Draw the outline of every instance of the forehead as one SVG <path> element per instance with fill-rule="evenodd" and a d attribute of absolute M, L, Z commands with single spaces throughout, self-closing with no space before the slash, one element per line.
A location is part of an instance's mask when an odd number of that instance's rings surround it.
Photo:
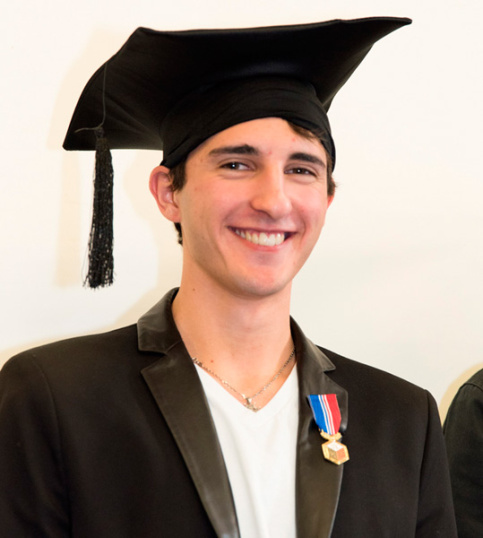
<path fill-rule="evenodd" d="M 316 154 L 326 163 L 326 151 L 319 139 L 304 129 L 295 128 L 284 119 L 271 117 L 248 121 L 230 127 L 210 137 L 191 152 L 188 159 L 205 158 L 216 153 L 220 150 L 232 148 L 243 145 L 252 147 L 260 155 L 279 152 L 282 154 L 294 151 L 306 151 Z"/>

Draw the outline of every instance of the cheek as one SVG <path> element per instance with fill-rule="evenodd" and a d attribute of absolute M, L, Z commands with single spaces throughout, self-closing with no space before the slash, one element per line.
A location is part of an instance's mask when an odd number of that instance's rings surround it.
<path fill-rule="evenodd" d="M 301 216 L 308 227 L 313 228 L 317 230 L 321 229 L 325 221 L 326 214 L 329 204 L 326 194 L 319 189 L 310 189 L 310 192 L 304 193 L 304 196 L 298 198 L 297 202 Z"/>
<path fill-rule="evenodd" d="M 232 198 L 223 190 L 207 183 L 201 186 L 195 186 L 183 192 L 183 197 L 180 201 L 180 207 L 181 223 L 193 233 L 197 235 L 199 241 L 204 241 L 223 225 L 224 220 L 230 213 L 230 201 Z"/>
<path fill-rule="evenodd" d="M 214 182 L 206 187 L 203 191 L 198 193 L 199 199 L 199 208 L 203 213 L 202 218 L 215 224 L 222 225 L 226 219 L 230 219 L 236 217 L 244 206 L 246 206 L 247 195 L 241 182 L 231 182 Z"/>

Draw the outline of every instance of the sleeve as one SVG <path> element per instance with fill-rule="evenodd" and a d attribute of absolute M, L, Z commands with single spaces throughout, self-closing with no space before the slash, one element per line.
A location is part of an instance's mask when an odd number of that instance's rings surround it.
<path fill-rule="evenodd" d="M 0 372 L 0 522 L 2 536 L 21 538 L 65 538 L 69 536 L 69 525 L 68 508 L 60 445 L 60 437 L 54 403 L 46 378 L 32 356 L 26 353 L 9 360 Z"/>
<path fill-rule="evenodd" d="M 457 534 L 451 490 L 447 458 L 441 426 L 440 418 L 436 403 L 428 392 L 428 420 L 425 446 L 421 469 L 418 516 L 418 521 L 416 533 L 417 538 L 456 538 Z"/>
<path fill-rule="evenodd" d="M 469 382 L 462 386 L 451 405 L 445 421 L 444 430 L 448 454 L 457 524 L 460 538 L 471 538 L 483 536 L 483 391 L 481 387 Z"/>

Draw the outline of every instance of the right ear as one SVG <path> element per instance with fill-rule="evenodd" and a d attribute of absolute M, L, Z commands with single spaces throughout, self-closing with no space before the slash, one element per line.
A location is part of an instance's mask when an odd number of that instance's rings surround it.
<path fill-rule="evenodd" d="M 150 191 L 155 199 L 162 214 L 169 220 L 176 223 L 180 221 L 180 213 L 178 205 L 177 205 L 172 187 L 172 181 L 170 175 L 170 171 L 167 167 L 160 165 L 153 169 L 150 175 L 149 184 Z"/>

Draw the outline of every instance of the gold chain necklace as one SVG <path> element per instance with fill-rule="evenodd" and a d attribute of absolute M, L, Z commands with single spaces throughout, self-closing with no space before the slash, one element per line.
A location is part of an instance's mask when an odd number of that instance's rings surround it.
<path fill-rule="evenodd" d="M 212 370 L 207 367 L 194 356 L 191 360 L 197 365 L 213 376 L 225 386 L 233 392 L 242 397 L 245 401 L 243 404 L 246 408 L 254 412 L 256 412 L 261 409 L 253 403 L 253 399 L 255 398 L 267 390 L 280 376 L 287 366 L 288 366 L 295 354 L 295 346 L 290 355 L 278 372 L 274 375 L 270 381 L 254 394 L 251 396 L 247 396 L 230 385 L 227 381 L 223 379 Z"/>

